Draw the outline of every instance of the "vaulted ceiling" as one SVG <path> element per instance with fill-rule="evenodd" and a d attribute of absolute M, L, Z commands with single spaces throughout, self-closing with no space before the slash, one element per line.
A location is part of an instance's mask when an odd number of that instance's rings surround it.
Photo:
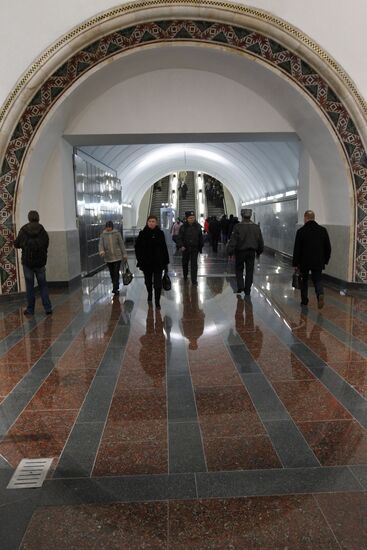
<path fill-rule="evenodd" d="M 297 140 L 288 141 L 268 141 L 225 143 L 177 143 L 146 145 L 83 146 L 81 149 L 96 159 L 114 169 L 123 183 L 123 201 L 133 203 L 137 208 L 145 191 L 157 180 L 168 173 L 180 170 L 194 170 L 206 172 L 221 180 L 231 192 L 235 201 L 244 202 L 294 189 L 298 186 L 299 164 L 299 144 Z"/>

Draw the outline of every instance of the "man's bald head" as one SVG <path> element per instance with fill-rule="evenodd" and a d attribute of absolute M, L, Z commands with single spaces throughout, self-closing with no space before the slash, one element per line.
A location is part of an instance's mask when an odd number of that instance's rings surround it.
<path fill-rule="evenodd" d="M 309 221 L 314 221 L 315 219 L 315 213 L 311 210 L 306 210 L 304 214 L 304 223 L 307 223 Z"/>

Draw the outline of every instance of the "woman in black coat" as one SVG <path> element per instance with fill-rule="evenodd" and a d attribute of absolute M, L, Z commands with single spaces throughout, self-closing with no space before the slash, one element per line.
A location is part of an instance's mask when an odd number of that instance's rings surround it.
<path fill-rule="evenodd" d="M 135 246 L 135 250 L 137 261 L 137 265 L 144 273 L 145 284 L 148 292 L 148 303 L 152 303 L 152 291 L 154 286 L 155 303 L 156 309 L 160 309 L 160 298 L 162 286 L 162 272 L 168 268 L 169 256 L 164 234 L 162 230 L 158 227 L 156 216 L 149 216 L 145 227 L 139 234 Z"/>

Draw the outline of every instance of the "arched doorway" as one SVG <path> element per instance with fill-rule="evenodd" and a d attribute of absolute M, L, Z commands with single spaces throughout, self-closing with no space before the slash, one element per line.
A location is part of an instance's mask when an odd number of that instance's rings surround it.
<path fill-rule="evenodd" d="M 25 82 L 36 72 L 38 80 L 37 92 L 30 98 L 30 88 L 19 87 L 11 96 L 5 106 L 9 111 L 3 126 L 9 137 L 4 153 L 0 179 L 2 202 L 1 252 L 2 294 L 18 291 L 18 280 L 16 256 L 12 245 L 17 212 L 21 195 L 25 197 L 29 167 L 35 160 L 35 148 L 52 116 L 56 116 L 64 101 L 84 82 L 109 63 L 138 52 L 142 53 L 164 46 L 178 45 L 193 46 L 219 52 L 254 60 L 289 87 L 294 87 L 318 114 L 329 134 L 333 136 L 335 148 L 346 171 L 341 178 L 348 190 L 344 199 L 349 195 L 352 200 L 349 209 L 351 233 L 348 251 L 350 262 L 350 280 L 365 282 L 367 278 L 367 202 L 366 198 L 367 158 L 359 128 L 363 120 L 363 107 L 356 91 L 338 66 L 332 64 L 317 45 L 309 43 L 309 51 L 303 50 L 301 55 L 297 52 L 297 45 L 308 43 L 306 38 L 284 23 L 258 10 L 227 5 L 225 12 L 221 3 L 211 2 L 210 17 L 203 17 L 202 6 L 175 6 L 175 20 L 171 15 L 174 3 L 170 2 L 153 11 L 148 8 L 137 13 L 131 5 L 116 9 L 90 21 L 63 38 L 53 52 L 58 48 L 58 57 L 52 58 L 51 51 L 29 70 Z M 343 86 L 350 86 L 351 94 L 341 101 Z M 70 57 L 70 47 L 75 37 L 79 38 L 79 46 L 74 45 L 74 53 Z M 96 31 L 81 38 L 80 33 L 88 27 Z M 22 111 L 19 100 L 22 93 L 27 107 Z M 37 72 L 37 67 L 42 65 L 46 78 Z"/>

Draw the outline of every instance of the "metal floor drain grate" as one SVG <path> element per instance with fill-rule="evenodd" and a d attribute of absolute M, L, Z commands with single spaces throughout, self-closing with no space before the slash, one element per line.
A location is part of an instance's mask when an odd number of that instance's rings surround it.
<path fill-rule="evenodd" d="M 22 459 L 14 473 L 6 489 L 20 489 L 41 487 L 45 479 L 53 460 L 51 457 L 47 459 Z"/>

